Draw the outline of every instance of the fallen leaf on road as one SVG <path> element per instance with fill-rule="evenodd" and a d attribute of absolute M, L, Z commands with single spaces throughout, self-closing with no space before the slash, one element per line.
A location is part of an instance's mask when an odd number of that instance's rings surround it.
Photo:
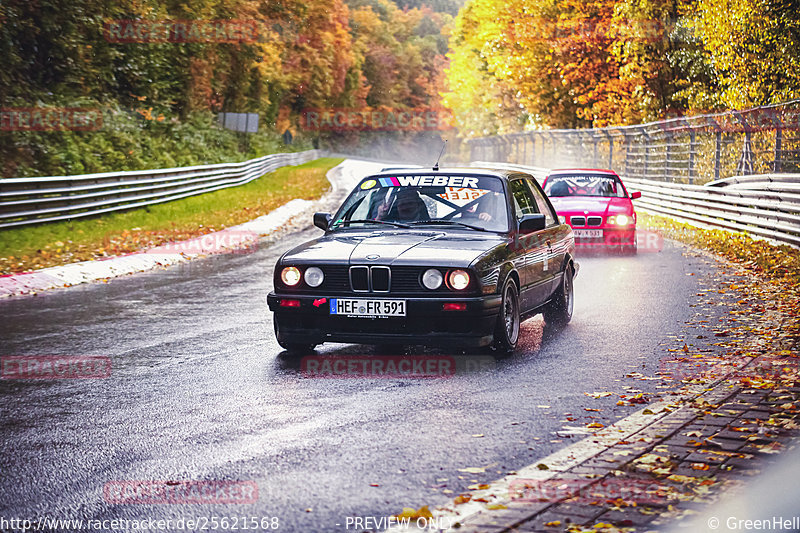
<path fill-rule="evenodd" d="M 693 482 L 698 479 L 690 476 L 686 476 L 674 474 L 667 477 L 668 480 L 684 484 Z"/>
<path fill-rule="evenodd" d="M 422 506 L 418 511 L 413 508 L 404 507 L 402 513 L 393 516 L 399 518 L 407 518 L 412 520 L 416 520 L 420 518 L 433 518 L 433 516 L 428 507 L 429 506 Z"/>

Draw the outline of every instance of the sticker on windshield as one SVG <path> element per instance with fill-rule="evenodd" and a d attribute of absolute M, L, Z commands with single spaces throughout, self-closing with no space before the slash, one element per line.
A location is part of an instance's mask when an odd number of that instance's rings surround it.
<path fill-rule="evenodd" d="M 446 192 L 436 195 L 439 197 L 454 203 L 457 205 L 463 205 L 479 198 L 491 191 L 484 189 L 476 189 L 460 187 L 447 187 Z"/>
<path fill-rule="evenodd" d="M 361 183 L 360 188 L 365 190 L 375 187 L 376 181 L 383 187 L 419 187 L 432 186 L 458 188 L 469 188 L 474 189 L 479 188 L 479 178 L 476 177 L 428 175 L 426 176 L 412 176 L 382 177 L 375 179 L 371 178 L 366 180 Z"/>

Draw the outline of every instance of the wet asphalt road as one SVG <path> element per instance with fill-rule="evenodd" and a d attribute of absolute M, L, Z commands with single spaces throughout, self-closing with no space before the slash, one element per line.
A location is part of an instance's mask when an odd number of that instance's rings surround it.
<path fill-rule="evenodd" d="M 580 257 L 574 320 L 565 330 L 542 340 L 543 322 L 537 317 L 524 323 L 522 345 L 514 356 L 451 377 L 427 379 L 311 379 L 301 374 L 298 362 L 280 355 L 265 302 L 275 261 L 283 250 L 319 233 L 312 227 L 248 254 L 217 256 L 167 269 L 46 294 L 0 301 L 0 355 L 107 355 L 113 360 L 110 378 L 79 380 L 0 380 L 0 518 L 33 518 L 44 515 L 68 518 L 183 518 L 207 516 L 279 517 L 281 531 L 346 531 L 346 516 L 379 517 L 397 513 L 405 506 L 441 505 L 476 481 L 488 482 L 581 439 L 571 432 L 595 420 L 608 425 L 642 407 L 617 407 L 618 396 L 595 399 L 583 393 L 599 391 L 656 390 L 660 382 L 625 378 L 631 371 L 653 376 L 665 354 L 665 345 L 683 334 L 684 323 L 695 315 L 696 297 L 704 277 L 717 275 L 713 264 L 667 241 L 662 252 L 628 257 L 597 255 Z M 237 505 L 113 505 L 103 500 L 103 484 L 117 480 L 252 480 L 258 484 L 258 503 Z M 325 345 L 317 349 L 317 354 L 382 354 L 369 346 Z M 483 475 L 458 472 L 466 467 L 487 467 Z M 447 351 L 427 350 L 432 354 L 452 355 Z"/>

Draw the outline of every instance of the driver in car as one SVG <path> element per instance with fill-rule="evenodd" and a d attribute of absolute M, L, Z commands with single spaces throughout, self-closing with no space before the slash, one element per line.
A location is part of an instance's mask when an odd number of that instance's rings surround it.
<path fill-rule="evenodd" d="M 379 210 L 376 219 L 403 222 L 411 222 L 425 220 L 430 218 L 427 208 L 424 202 L 417 192 L 413 189 L 401 188 L 396 194 L 391 209 L 385 203 Z"/>

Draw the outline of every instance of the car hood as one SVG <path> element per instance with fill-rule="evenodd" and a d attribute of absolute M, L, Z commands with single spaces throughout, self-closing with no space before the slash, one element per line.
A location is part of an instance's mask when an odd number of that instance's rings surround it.
<path fill-rule="evenodd" d="M 484 254 L 497 246 L 506 242 L 506 238 L 499 234 L 457 230 L 450 232 L 397 229 L 362 232 L 342 231 L 331 233 L 303 244 L 287 252 L 282 259 L 283 263 L 295 262 L 305 264 L 317 263 L 400 265 L 414 265 L 467 266 Z"/>
<path fill-rule="evenodd" d="M 618 214 L 631 214 L 633 210 L 630 198 L 586 197 L 549 197 L 552 203 L 557 212 L 561 215 L 579 214 L 582 215 L 587 214 L 608 216 Z"/>

